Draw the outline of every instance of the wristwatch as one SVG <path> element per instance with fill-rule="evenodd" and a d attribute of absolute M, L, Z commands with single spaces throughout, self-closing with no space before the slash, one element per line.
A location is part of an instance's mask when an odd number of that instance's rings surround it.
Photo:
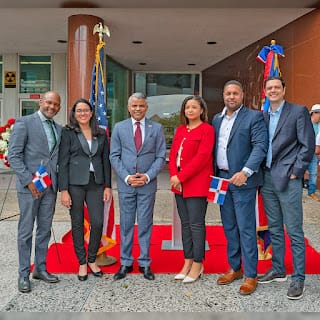
<path fill-rule="evenodd" d="M 246 171 L 242 170 L 242 172 L 248 179 L 250 177 L 250 173 Z"/>

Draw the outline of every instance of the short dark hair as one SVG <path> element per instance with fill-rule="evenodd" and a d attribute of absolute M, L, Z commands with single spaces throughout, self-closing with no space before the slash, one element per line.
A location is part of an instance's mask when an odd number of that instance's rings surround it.
<path fill-rule="evenodd" d="M 207 106 L 205 100 L 201 97 L 196 95 L 192 95 L 187 97 L 183 100 L 180 112 L 180 120 L 181 124 L 188 124 L 189 122 L 189 121 L 185 115 L 185 108 L 186 104 L 189 100 L 193 100 L 198 101 L 202 110 L 202 112 L 200 116 L 200 119 L 205 122 L 209 121 L 208 120 L 208 115 Z"/>
<path fill-rule="evenodd" d="M 91 132 L 94 137 L 98 135 L 101 131 L 98 125 L 95 113 L 95 110 L 88 100 L 87 100 L 83 98 L 79 98 L 79 99 L 75 101 L 72 107 L 70 112 L 69 123 L 66 128 L 68 128 L 75 131 L 76 132 L 81 132 L 81 130 L 78 122 L 75 117 L 75 111 L 76 107 L 79 103 L 83 103 L 87 104 L 90 108 L 92 112 L 92 116 L 89 123 L 90 123 Z"/>
<path fill-rule="evenodd" d="M 232 85 L 237 85 L 243 92 L 243 88 L 242 84 L 238 81 L 236 80 L 231 80 L 227 81 L 224 85 L 223 90 L 224 91 L 227 86 Z"/>
<path fill-rule="evenodd" d="M 266 87 L 266 83 L 269 81 L 274 80 L 280 80 L 281 83 L 283 88 L 285 88 L 285 83 L 284 79 L 280 76 L 271 76 L 267 77 L 264 81 L 264 88 Z"/>

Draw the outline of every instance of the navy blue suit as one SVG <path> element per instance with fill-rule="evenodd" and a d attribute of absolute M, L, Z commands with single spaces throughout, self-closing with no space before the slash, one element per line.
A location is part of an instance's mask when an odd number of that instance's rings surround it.
<path fill-rule="evenodd" d="M 267 130 L 262 113 L 242 106 L 238 113 L 231 130 L 227 147 L 228 172 L 222 171 L 217 168 L 215 160 L 215 172 L 217 176 L 229 179 L 236 173 L 246 167 L 254 171 L 254 174 L 248 178 L 246 184 L 238 187 L 230 183 L 224 204 L 220 206 L 221 217 L 226 237 L 228 241 L 228 263 L 235 272 L 241 269 L 241 255 L 244 263 L 244 272 L 246 277 L 253 278 L 257 276 L 257 266 L 258 258 L 256 240 L 256 229 L 255 206 L 256 188 L 263 183 L 262 172 L 260 166 L 266 155 L 268 144 L 268 137 Z M 214 160 L 217 155 L 220 128 L 223 118 L 221 113 L 214 117 L 213 124 L 216 134 L 216 142 L 214 153 Z"/>

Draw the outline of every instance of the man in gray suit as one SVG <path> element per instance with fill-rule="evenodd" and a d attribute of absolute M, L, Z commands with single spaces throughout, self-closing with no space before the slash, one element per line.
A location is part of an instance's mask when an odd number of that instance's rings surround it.
<path fill-rule="evenodd" d="M 27 292 L 31 291 L 31 287 L 29 278 L 30 270 L 30 261 L 32 245 L 32 237 L 35 219 L 37 222 L 37 226 L 35 244 L 35 253 L 33 278 L 42 280 L 50 283 L 54 283 L 60 281 L 57 277 L 47 272 L 46 267 L 46 258 L 48 246 L 51 234 L 51 229 L 57 193 L 57 171 L 58 147 L 60 139 L 61 127 L 55 123 L 52 119 L 60 110 L 60 97 L 58 93 L 51 91 L 45 93 L 39 102 L 40 110 L 30 115 L 19 118 L 15 123 L 10 139 L 8 157 L 10 165 L 17 175 L 17 181 L 16 185 L 20 214 L 18 229 L 19 276 L 18 283 L 18 290 L 21 292 Z M 52 185 L 42 192 L 38 190 L 32 181 L 35 171 L 36 173 L 41 161 L 52 180 Z"/>
<path fill-rule="evenodd" d="M 305 245 L 303 227 L 302 188 L 302 180 L 305 171 L 314 154 L 315 148 L 315 136 L 309 113 L 307 108 L 284 101 L 285 91 L 285 82 L 279 77 L 270 77 L 265 80 L 265 93 L 270 102 L 269 110 L 263 114 L 269 130 L 269 145 L 264 173 L 264 183 L 261 191 L 268 222 L 273 250 L 272 257 L 272 268 L 264 275 L 258 278 L 259 283 L 281 282 L 287 280 L 284 261 L 285 248 L 284 223 L 291 242 L 294 270 L 291 283 L 287 293 L 288 298 L 294 300 L 302 298 L 304 290 L 305 270 Z"/>
<path fill-rule="evenodd" d="M 153 212 L 155 199 L 155 195 L 157 188 L 157 176 L 165 164 L 166 145 L 162 126 L 158 123 L 145 118 L 146 113 L 148 108 L 146 98 L 142 93 L 135 93 L 128 99 L 128 108 L 131 118 L 120 122 L 116 124 L 111 135 L 110 156 L 111 165 L 112 165 L 117 174 L 117 184 L 119 197 L 120 217 L 121 251 L 121 266 L 118 272 L 114 275 L 114 279 L 117 280 L 124 278 L 128 272 L 133 271 L 133 261 L 132 250 L 134 231 L 134 226 L 137 215 L 138 229 L 138 236 L 140 247 L 140 255 L 138 259 L 139 270 L 147 280 L 154 280 L 154 275 L 150 268 L 151 259 L 149 255 L 150 243 L 153 221 Z"/>

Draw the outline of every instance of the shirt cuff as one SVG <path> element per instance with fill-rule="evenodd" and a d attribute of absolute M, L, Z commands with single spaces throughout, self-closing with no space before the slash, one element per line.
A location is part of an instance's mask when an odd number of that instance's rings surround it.
<path fill-rule="evenodd" d="M 244 168 L 241 170 L 245 172 L 247 177 L 249 177 L 253 175 L 254 173 L 254 171 L 246 167 L 242 167 Z"/>

